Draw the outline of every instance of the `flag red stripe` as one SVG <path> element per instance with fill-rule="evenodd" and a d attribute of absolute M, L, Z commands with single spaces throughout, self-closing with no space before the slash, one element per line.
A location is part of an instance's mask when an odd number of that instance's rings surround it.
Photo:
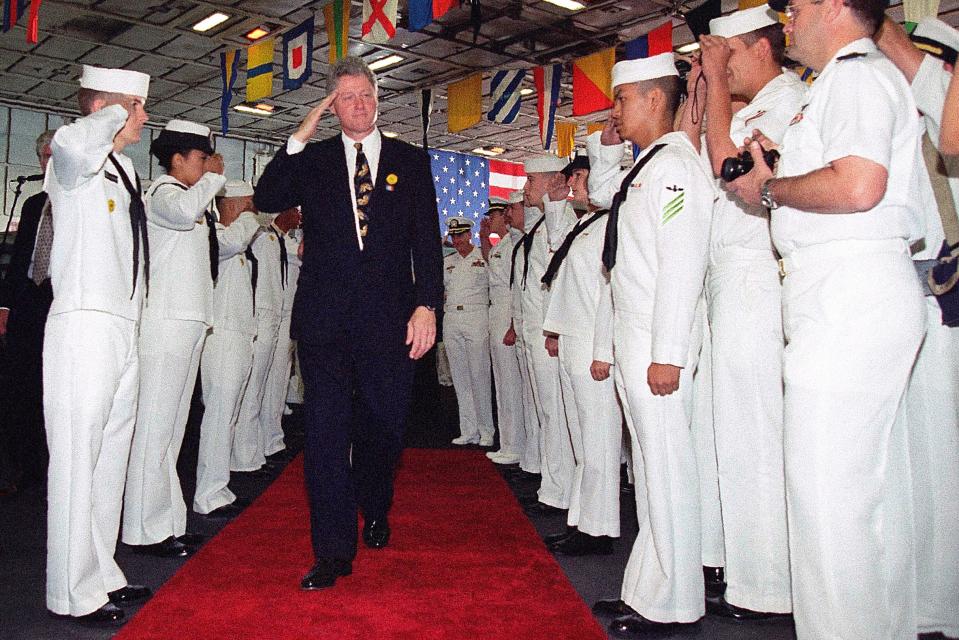
<path fill-rule="evenodd" d="M 525 176 L 525 172 L 522 164 L 498 160 L 489 160 L 490 173 L 506 174 L 513 176 Z"/>
<path fill-rule="evenodd" d="M 672 22 L 668 21 L 667 22 L 648 33 L 648 55 L 652 56 L 672 51 Z"/>

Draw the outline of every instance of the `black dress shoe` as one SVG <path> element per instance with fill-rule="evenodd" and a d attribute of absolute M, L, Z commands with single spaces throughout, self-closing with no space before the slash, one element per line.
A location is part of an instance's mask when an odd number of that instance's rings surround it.
<path fill-rule="evenodd" d="M 290 461 L 294 456 L 290 451 L 288 447 L 266 457 L 266 461 L 276 463 L 285 463 Z"/>
<path fill-rule="evenodd" d="M 152 593 L 149 588 L 141 585 L 128 585 L 117 590 L 108 593 L 109 602 L 117 606 L 122 606 L 127 605 L 144 600 L 150 597 Z"/>
<path fill-rule="evenodd" d="M 543 541 L 548 546 L 561 542 L 577 532 L 577 528 L 575 527 L 567 526 L 566 530 L 561 533 L 552 534 L 544 536 Z"/>
<path fill-rule="evenodd" d="M 351 561 L 328 558 L 318 558 L 311 569 L 301 581 L 300 586 L 302 590 L 317 590 L 332 587 L 335 583 L 338 577 L 347 576 L 351 574 L 352 570 Z"/>
<path fill-rule="evenodd" d="M 180 542 L 172 536 L 161 542 L 147 545 L 131 545 L 131 547 L 136 553 L 158 557 L 169 558 L 183 558 L 192 554 L 195 549 Z"/>
<path fill-rule="evenodd" d="M 250 471 L 231 471 L 231 475 L 236 475 L 242 478 L 260 479 L 268 477 L 271 475 L 268 469 L 262 467 L 258 469 Z"/>
<path fill-rule="evenodd" d="M 621 483 L 620 491 L 622 495 L 635 496 L 635 485 L 628 482 Z"/>
<path fill-rule="evenodd" d="M 207 536 L 200 534 L 188 532 L 180 536 L 176 537 L 176 540 L 182 544 L 195 547 L 201 545 L 207 540 Z"/>
<path fill-rule="evenodd" d="M 243 509 L 234 503 L 231 503 L 217 508 L 206 514 L 200 514 L 202 517 L 210 519 L 231 519 L 237 516 Z"/>
<path fill-rule="evenodd" d="M 550 545 L 549 550 L 552 552 L 567 556 L 608 555 L 612 553 L 612 538 L 605 536 L 593 536 L 578 531 L 565 539 Z"/>
<path fill-rule="evenodd" d="M 559 515 L 566 514 L 567 510 L 542 503 L 537 501 L 537 502 L 527 507 L 526 512 L 531 515 Z"/>
<path fill-rule="evenodd" d="M 695 633 L 699 627 L 699 621 L 690 623 L 670 622 L 658 622 L 647 619 L 638 613 L 634 612 L 617 618 L 612 621 L 608 627 L 610 632 L 617 637 L 632 638 L 656 638 L 669 637 L 683 633 Z"/>
<path fill-rule="evenodd" d="M 726 601 L 722 595 L 715 599 L 707 599 L 707 613 L 721 617 L 739 621 L 751 621 L 785 619 L 791 617 L 791 613 L 762 612 L 736 606 Z"/>
<path fill-rule="evenodd" d="M 592 612 L 597 616 L 610 617 L 619 617 L 630 614 L 636 613 L 632 608 L 627 605 L 622 599 L 618 600 L 602 600 L 595 603 L 592 608 Z"/>
<path fill-rule="evenodd" d="M 703 566 L 704 584 L 707 601 L 713 599 L 722 597 L 726 589 L 726 584 L 724 576 L 724 567 L 715 567 Z"/>
<path fill-rule="evenodd" d="M 103 606 L 92 613 L 81 616 L 64 615 L 51 613 L 54 618 L 70 620 L 89 627 L 110 628 L 121 626 L 125 621 L 125 612 L 112 603 L 108 603 Z"/>
<path fill-rule="evenodd" d="M 372 519 L 365 522 L 363 527 L 362 536 L 364 543 L 367 547 L 377 549 L 386 547 L 389 541 L 391 531 L 386 517 L 381 519 Z"/>

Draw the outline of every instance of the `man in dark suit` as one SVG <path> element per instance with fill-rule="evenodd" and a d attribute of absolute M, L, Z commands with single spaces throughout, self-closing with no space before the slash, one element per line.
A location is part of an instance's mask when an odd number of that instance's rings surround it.
<path fill-rule="evenodd" d="M 0 336 L 6 336 L 3 373 L 7 379 L 0 392 L 0 406 L 5 407 L 0 423 L 0 484 L 7 483 L 9 489 L 41 479 L 45 474 L 46 450 L 43 419 L 41 362 L 44 327 L 53 296 L 45 262 L 42 266 L 35 265 L 35 249 L 40 225 L 48 200 L 44 191 L 27 198 L 23 205 L 10 262 L 4 279 L 0 285 Z M 51 155 L 50 144 L 54 131 L 46 131 L 35 141 L 42 174 Z M 47 228 L 47 247 L 52 237 L 52 228 Z"/>
<path fill-rule="evenodd" d="M 306 437 L 304 457 L 315 563 L 300 585 L 307 590 L 332 586 L 338 577 L 349 575 L 357 544 L 357 506 L 364 516 L 363 541 L 370 548 L 386 547 L 390 533 L 387 516 L 392 498 L 394 466 L 400 454 L 412 390 L 413 364 L 433 346 L 436 333 L 435 307 L 442 301 L 442 259 L 434 187 L 427 153 L 408 144 L 382 136 L 376 127 L 378 83 L 362 59 L 348 56 L 331 67 L 328 96 L 308 114 L 299 129 L 266 168 L 257 185 L 254 201 L 260 211 L 275 212 L 301 205 L 306 245 L 294 307 L 290 334 L 297 339 L 304 386 Z M 326 109 L 333 109 L 343 134 L 307 145 Z"/>

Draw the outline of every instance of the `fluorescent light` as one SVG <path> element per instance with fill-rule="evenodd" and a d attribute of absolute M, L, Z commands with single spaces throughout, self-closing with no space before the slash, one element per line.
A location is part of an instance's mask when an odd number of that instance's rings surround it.
<path fill-rule="evenodd" d="M 483 147 L 474 148 L 471 152 L 481 155 L 489 157 L 494 157 L 500 155 L 506 151 L 505 148 L 496 146 L 487 146 Z"/>
<path fill-rule="evenodd" d="M 692 53 L 700 48 L 700 44 L 697 42 L 693 42 L 681 46 L 676 49 L 676 52 L 682 54 Z"/>
<path fill-rule="evenodd" d="M 264 37 L 270 33 L 269 29 L 261 26 L 254 29 L 245 34 L 244 37 L 252 41 L 255 41 Z"/>
<path fill-rule="evenodd" d="M 192 29 L 198 32 L 205 32 L 221 24 L 230 18 L 230 16 L 221 12 L 215 12 L 193 25 Z"/>
<path fill-rule="evenodd" d="M 274 110 L 274 106 L 270 104 L 264 103 L 248 104 L 250 103 L 242 103 L 235 106 L 233 110 L 256 115 L 263 117 L 267 117 L 271 115 Z"/>
<path fill-rule="evenodd" d="M 394 138 L 398 137 L 399 134 L 395 132 L 389 131 L 382 131 L 382 135 L 385 137 L 390 138 Z"/>
<path fill-rule="evenodd" d="M 567 9 L 571 11 L 577 11 L 585 8 L 585 5 L 575 0 L 544 0 L 547 2 L 563 8 Z"/>
<path fill-rule="evenodd" d="M 534 93 L 534 89 L 526 87 L 527 88 L 522 88 L 519 92 L 521 96 L 526 96 Z"/>
<path fill-rule="evenodd" d="M 368 65 L 371 71 L 376 71 L 395 64 L 405 59 L 401 56 L 393 54 L 374 61 Z"/>

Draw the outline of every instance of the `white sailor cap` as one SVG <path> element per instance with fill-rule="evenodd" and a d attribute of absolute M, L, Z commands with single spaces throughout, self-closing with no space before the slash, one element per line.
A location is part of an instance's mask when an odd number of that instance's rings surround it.
<path fill-rule="evenodd" d="M 754 31 L 779 22 L 778 14 L 767 5 L 763 5 L 733 12 L 727 16 L 713 19 L 709 21 L 709 31 L 711 35 L 730 38 Z"/>
<path fill-rule="evenodd" d="M 522 203 L 525 198 L 523 190 L 515 190 L 509 193 L 508 200 L 509 204 Z"/>
<path fill-rule="evenodd" d="M 672 51 L 640 59 L 625 60 L 615 63 L 612 72 L 612 86 L 615 87 L 623 84 L 639 82 L 652 79 L 671 76 L 679 76 L 675 63 L 675 57 Z"/>
<path fill-rule="evenodd" d="M 146 100 L 149 88 L 150 76 L 144 73 L 130 70 L 96 67 L 84 64 L 79 85 L 83 88 L 99 91 L 137 96 Z"/>
<path fill-rule="evenodd" d="M 194 122 L 184 120 L 174 119 L 169 121 L 165 127 L 151 143 L 151 153 L 159 157 L 163 151 L 180 151 L 192 149 L 200 150 L 209 155 L 214 153 L 213 140 L 210 128 Z"/>
<path fill-rule="evenodd" d="M 231 179 L 233 180 L 228 180 L 218 194 L 221 197 L 239 197 L 254 196 L 254 190 L 248 181 Z"/>
<path fill-rule="evenodd" d="M 463 217 L 455 216 L 447 219 L 447 231 L 448 235 L 455 235 L 470 232 L 473 226 L 473 222 L 467 218 Z"/>
<path fill-rule="evenodd" d="M 922 50 L 951 64 L 955 65 L 959 49 L 959 32 L 955 29 L 940 19 L 932 17 L 926 17 L 919 22 L 910 36 L 915 46 Z"/>
<path fill-rule="evenodd" d="M 560 172 L 567 164 L 566 160 L 555 155 L 539 155 L 528 158 L 524 162 L 524 170 L 526 174 L 535 173 L 549 173 Z"/>

